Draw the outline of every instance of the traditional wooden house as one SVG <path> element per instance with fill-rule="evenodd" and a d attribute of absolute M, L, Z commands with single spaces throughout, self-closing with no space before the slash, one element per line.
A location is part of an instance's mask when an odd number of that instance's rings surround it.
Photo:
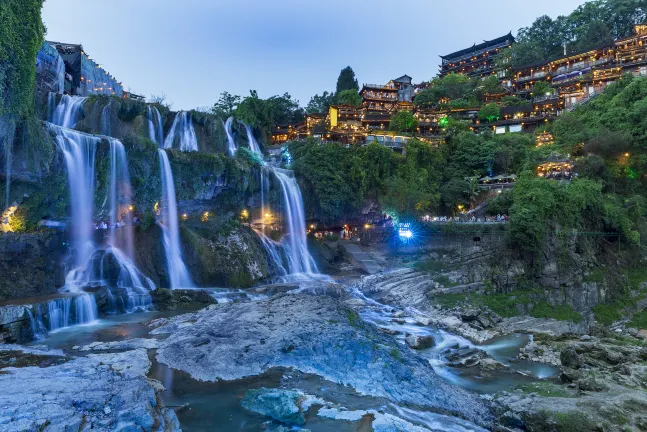
<path fill-rule="evenodd" d="M 471 47 L 457 51 L 447 55 L 441 56 L 442 61 L 439 74 L 441 77 L 451 73 L 461 73 L 473 77 L 485 77 L 495 73 L 495 61 L 501 50 L 510 47 L 515 40 L 511 33 L 479 44 L 475 44 Z M 503 70 L 499 77 L 504 78 L 505 74 Z"/>

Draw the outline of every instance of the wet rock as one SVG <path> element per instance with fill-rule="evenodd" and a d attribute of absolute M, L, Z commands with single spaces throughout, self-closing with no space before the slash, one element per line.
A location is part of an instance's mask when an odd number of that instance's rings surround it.
<path fill-rule="evenodd" d="M 382 333 L 393 336 L 401 334 L 402 332 L 397 330 L 383 327 L 378 327 L 378 331 L 379 331 Z"/>
<path fill-rule="evenodd" d="M 155 428 L 162 431 L 178 431 L 180 427 L 174 412 L 165 408 L 152 383 L 146 376 L 151 364 L 144 349 L 115 354 L 91 354 L 86 357 L 80 357 L 59 365 L 45 367 L 5 368 L 0 375 L 0 429 L 7 432 L 30 430 L 135 430 L 151 431 Z"/>
<path fill-rule="evenodd" d="M 129 339 L 122 341 L 103 342 L 97 341 L 85 346 L 74 346 L 73 349 L 81 351 L 90 351 L 129 350 L 141 348 L 146 349 L 157 349 L 159 346 L 159 341 L 155 339 L 134 338 L 136 339 Z"/>
<path fill-rule="evenodd" d="M 165 320 L 158 333 L 170 333 L 167 339 L 161 341 L 157 354 L 158 361 L 178 370 L 188 372 L 193 378 L 206 381 L 233 380 L 260 374 L 274 367 L 291 368 L 318 375 L 330 381 L 351 386 L 363 394 L 386 398 L 396 403 L 410 404 L 456 414 L 482 425 L 489 425 L 492 417 L 484 401 L 472 394 L 448 383 L 436 375 L 430 364 L 398 343 L 390 336 L 381 334 L 375 326 L 365 323 L 342 302 L 324 295 L 291 294 L 276 296 L 266 300 L 212 306 L 200 312 Z M 191 327 L 179 328 L 182 322 L 192 322 Z M 286 353 L 282 348 L 293 344 L 295 348 Z"/>
<path fill-rule="evenodd" d="M 406 337 L 405 341 L 410 348 L 417 350 L 421 350 L 430 348 L 434 346 L 435 342 L 432 336 L 422 335 L 415 335 L 411 334 Z"/>
<path fill-rule="evenodd" d="M 300 408 L 299 403 L 301 394 L 295 391 L 279 389 L 274 389 L 262 388 L 260 389 L 253 389 L 246 392 L 242 400 L 241 405 L 248 410 L 270 417 L 282 423 L 302 425 L 305 423 L 305 418 Z"/>
<path fill-rule="evenodd" d="M 577 369 L 582 366 L 582 358 L 573 347 L 566 347 L 561 351 L 560 356 L 560 360 L 562 365 L 566 367 Z"/>

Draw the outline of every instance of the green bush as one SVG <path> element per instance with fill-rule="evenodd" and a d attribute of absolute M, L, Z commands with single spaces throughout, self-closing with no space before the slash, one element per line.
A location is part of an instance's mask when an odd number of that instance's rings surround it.
<path fill-rule="evenodd" d="M 578 323 L 582 321 L 583 319 L 582 315 L 574 310 L 570 305 L 559 305 L 555 306 L 551 305 L 545 301 L 540 301 L 531 309 L 530 315 L 537 318 L 550 318 L 562 321 L 572 321 Z"/>

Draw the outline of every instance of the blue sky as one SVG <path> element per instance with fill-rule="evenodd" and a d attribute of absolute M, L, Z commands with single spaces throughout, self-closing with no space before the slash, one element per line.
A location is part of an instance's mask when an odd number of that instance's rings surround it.
<path fill-rule="evenodd" d="M 430 79 L 437 73 L 440 55 L 452 52 L 530 24 L 543 13 L 553 17 L 569 13 L 584 0 L 544 0 L 540 2 L 464 0 L 445 2 L 434 0 L 136 0 L 45 0 L 43 15 L 49 40 L 82 44 L 89 55 L 125 84 L 125 88 L 146 96 L 164 94 L 175 109 L 190 109 L 201 106 L 212 106 L 222 91 L 243 95 L 255 88 L 263 98 L 288 92 L 305 106 L 313 94 L 333 90 L 340 70 L 347 65 L 353 67 L 360 83 L 382 83 L 407 73 L 417 82 Z"/>

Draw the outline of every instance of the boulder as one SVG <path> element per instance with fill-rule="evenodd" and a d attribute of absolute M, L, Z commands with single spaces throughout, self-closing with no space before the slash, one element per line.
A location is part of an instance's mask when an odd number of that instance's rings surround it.
<path fill-rule="evenodd" d="M 582 359 L 580 355 L 576 352 L 575 348 L 571 347 L 566 347 L 561 351 L 560 356 L 560 360 L 562 365 L 570 368 L 579 369 L 582 365 Z"/>
<path fill-rule="evenodd" d="M 249 410 L 272 418 L 282 423 L 301 425 L 305 424 L 305 418 L 300 408 L 299 403 L 301 394 L 295 391 L 280 389 L 276 389 L 261 388 L 247 391 L 242 400 L 241 405 L 245 408 Z"/>
<path fill-rule="evenodd" d="M 405 339 L 405 341 L 410 348 L 418 350 L 428 349 L 434 346 L 435 342 L 432 336 L 421 335 L 417 335 L 409 334 Z"/>

